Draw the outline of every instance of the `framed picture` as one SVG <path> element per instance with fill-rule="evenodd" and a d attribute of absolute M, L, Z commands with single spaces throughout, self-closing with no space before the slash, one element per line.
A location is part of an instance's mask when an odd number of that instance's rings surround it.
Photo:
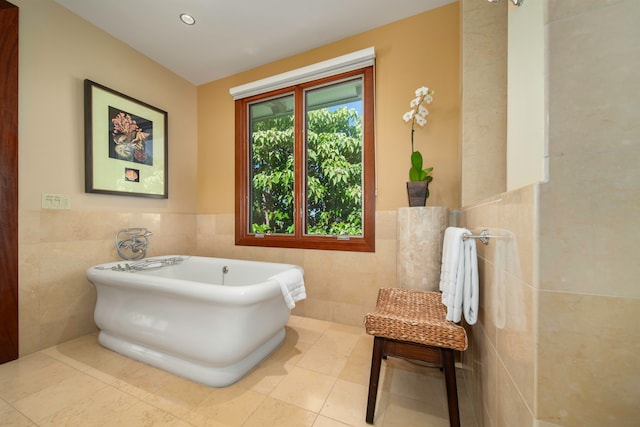
<path fill-rule="evenodd" d="M 85 85 L 85 192 L 93 193 L 168 199 L 168 114 L 164 111 L 87 79 Z"/>

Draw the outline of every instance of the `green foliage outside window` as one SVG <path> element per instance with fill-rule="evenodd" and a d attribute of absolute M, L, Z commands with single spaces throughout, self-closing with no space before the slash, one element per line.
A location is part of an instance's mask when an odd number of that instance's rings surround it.
<path fill-rule="evenodd" d="M 362 119 L 355 109 L 343 107 L 331 111 L 326 108 L 309 111 L 307 115 L 307 173 L 306 204 L 307 226 L 306 235 L 339 235 L 362 236 Z M 293 234 L 294 230 L 294 151 L 293 114 L 253 122 L 252 134 L 252 167 L 251 228 L 253 233 Z"/>

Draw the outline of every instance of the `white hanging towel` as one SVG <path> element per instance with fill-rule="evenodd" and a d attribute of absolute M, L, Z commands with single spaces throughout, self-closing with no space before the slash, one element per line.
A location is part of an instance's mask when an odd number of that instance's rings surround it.
<path fill-rule="evenodd" d="M 274 279 L 280 284 L 281 290 L 286 303 L 289 309 L 293 309 L 298 301 L 306 299 L 306 290 L 304 285 L 303 272 L 302 268 L 293 268 L 272 276 L 268 279 Z"/>
<path fill-rule="evenodd" d="M 478 281 L 476 239 L 462 239 L 465 234 L 471 234 L 468 229 L 456 227 L 448 227 L 445 232 L 443 248 L 443 257 L 441 267 L 440 283 L 439 287 L 442 294 L 442 302 L 447 308 L 447 321 L 459 322 L 463 315 L 469 325 L 475 324 L 477 320 L 478 304 Z"/>

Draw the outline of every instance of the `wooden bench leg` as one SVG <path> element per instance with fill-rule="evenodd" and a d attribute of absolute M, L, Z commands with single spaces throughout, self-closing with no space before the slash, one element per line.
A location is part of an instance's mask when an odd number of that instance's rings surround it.
<path fill-rule="evenodd" d="M 451 427 L 460 427 L 460 423 L 458 402 L 454 355 L 452 349 L 443 348 L 442 352 L 445 378 L 447 395 L 449 418 Z"/>
<path fill-rule="evenodd" d="M 384 338 L 378 337 L 376 336 L 374 339 L 371 368 L 368 397 L 366 415 L 366 422 L 369 424 L 373 424 L 376 401 L 380 371 L 383 353 L 384 342 Z"/>

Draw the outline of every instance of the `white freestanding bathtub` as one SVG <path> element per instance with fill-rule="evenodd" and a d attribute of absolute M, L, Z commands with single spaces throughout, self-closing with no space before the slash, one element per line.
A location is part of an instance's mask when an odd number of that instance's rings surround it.
<path fill-rule="evenodd" d="M 97 289 L 95 321 L 100 330 L 99 337 L 100 344 L 119 353 L 209 386 L 224 387 L 239 380 L 278 347 L 285 338 L 285 325 L 290 314 L 280 283 L 271 277 L 280 273 L 290 274 L 292 269 L 302 269 L 294 265 L 215 258 L 178 256 L 168 256 L 136 261 L 112 262 L 87 269 L 87 276 Z"/>

